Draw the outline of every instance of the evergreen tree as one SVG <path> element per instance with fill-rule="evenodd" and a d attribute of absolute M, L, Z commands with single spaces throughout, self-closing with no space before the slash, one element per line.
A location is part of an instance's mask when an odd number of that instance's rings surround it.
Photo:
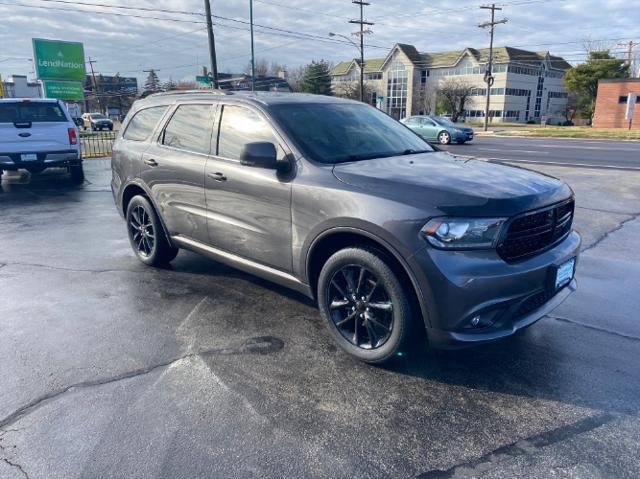
<path fill-rule="evenodd" d="M 161 86 L 160 81 L 156 73 L 153 69 L 149 71 L 147 78 L 145 82 L 144 88 L 146 92 L 156 92 L 161 90 Z"/>
<path fill-rule="evenodd" d="M 332 96 L 331 84 L 330 67 L 329 63 L 324 60 L 317 61 L 319 62 L 313 61 L 305 67 L 303 78 L 300 84 L 299 88 L 301 92 Z"/>
<path fill-rule="evenodd" d="M 584 116 L 592 117 L 594 109 L 598 83 L 599 79 L 630 78 L 629 67 L 624 61 L 611 56 L 608 50 L 591 51 L 587 62 L 579 65 L 567 71 L 564 78 L 564 83 L 566 88 L 569 92 L 577 95 L 577 102 L 581 106 L 580 111 Z"/>

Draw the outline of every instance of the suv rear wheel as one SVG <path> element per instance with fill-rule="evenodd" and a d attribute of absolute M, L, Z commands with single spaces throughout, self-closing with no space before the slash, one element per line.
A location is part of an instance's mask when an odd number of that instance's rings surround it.
<path fill-rule="evenodd" d="M 383 257 L 374 251 L 355 247 L 340 250 L 329 258 L 321 271 L 318 283 L 318 301 L 320 310 L 328 325 L 330 331 L 340 346 L 348 353 L 368 363 L 381 364 L 405 352 L 411 336 L 410 332 L 413 326 L 409 301 L 400 281 Z"/>
<path fill-rule="evenodd" d="M 146 197 L 138 195 L 131 199 L 127 208 L 126 219 L 129 239 L 133 250 L 140 261 L 151 266 L 160 266 L 165 265 L 171 261 L 177 256 L 179 249 L 171 246 L 168 242 L 159 219 L 153 207 Z"/>

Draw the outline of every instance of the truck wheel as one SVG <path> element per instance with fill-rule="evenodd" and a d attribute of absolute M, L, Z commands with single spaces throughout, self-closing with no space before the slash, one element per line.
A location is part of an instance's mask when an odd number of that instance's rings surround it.
<path fill-rule="evenodd" d="M 346 352 L 363 361 L 374 364 L 381 364 L 402 355 L 407 351 L 414 326 L 408 295 L 401 282 L 383 257 L 374 251 L 356 247 L 352 247 L 338 251 L 327 260 L 319 276 L 317 296 L 319 308 L 335 340 Z"/>
<path fill-rule="evenodd" d="M 138 259 L 145 264 L 152 266 L 161 266 L 165 265 L 171 261 L 177 256 L 179 249 L 171 246 L 167 240 L 164 230 L 154 209 L 148 199 L 141 195 L 137 195 L 131 199 L 127 208 L 126 218 L 128 234 L 131 246 Z"/>
<path fill-rule="evenodd" d="M 84 181 L 85 177 L 82 163 L 76 165 L 72 165 L 68 168 L 71 179 L 73 183 L 78 184 L 82 183 Z"/>

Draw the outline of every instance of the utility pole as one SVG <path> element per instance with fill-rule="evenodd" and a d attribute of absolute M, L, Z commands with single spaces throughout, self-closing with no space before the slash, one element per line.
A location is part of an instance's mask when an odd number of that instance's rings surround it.
<path fill-rule="evenodd" d="M 90 68 L 92 77 L 92 79 L 94 90 L 95 95 L 98 101 L 98 105 L 101 113 L 105 113 L 103 110 L 102 106 L 102 102 L 100 98 L 98 90 L 98 86 L 93 66 L 94 65 L 92 64 L 97 62 L 89 57 L 88 63 L 90 64 Z"/>
<path fill-rule="evenodd" d="M 632 64 L 633 54 L 633 50 L 636 46 L 640 45 L 640 42 L 635 42 L 632 40 L 628 41 L 630 42 L 622 42 L 618 43 L 619 46 L 623 46 L 627 47 L 627 55 L 626 64 L 631 68 Z M 631 71 L 631 76 L 633 77 L 635 72 Z"/>
<path fill-rule="evenodd" d="M 253 14 L 253 0 L 249 0 L 250 12 L 250 26 L 251 48 L 251 69 L 252 81 L 251 85 L 252 87 L 252 91 L 255 91 L 255 66 L 254 43 L 254 37 Z"/>
<path fill-rule="evenodd" d="M 213 83 L 212 85 L 216 90 L 219 86 L 218 79 L 218 75 L 216 55 L 214 33 L 213 34 L 210 0 L 204 0 L 205 6 L 205 10 L 207 26 L 208 39 L 211 68 L 213 78 L 212 79 Z"/>
<path fill-rule="evenodd" d="M 359 32 L 355 32 L 354 35 L 360 35 L 360 101 L 364 103 L 364 70 L 365 66 L 364 59 L 364 34 L 370 32 L 370 29 L 365 30 L 364 25 L 371 26 L 375 24 L 364 20 L 364 6 L 370 5 L 370 3 L 360 0 L 352 0 L 352 3 L 359 5 L 360 12 L 360 16 L 359 20 L 350 20 L 349 23 L 355 24 L 359 24 L 360 28 Z"/>
<path fill-rule="evenodd" d="M 492 74 L 493 54 L 494 30 L 496 25 L 507 23 L 506 19 L 495 21 L 495 11 L 501 11 L 502 9 L 495 4 L 479 6 L 482 9 L 486 9 L 491 10 L 491 21 L 479 25 L 480 28 L 490 28 L 490 41 L 489 56 L 487 64 L 487 68 L 485 73 L 484 80 L 487 84 L 486 99 L 484 125 L 484 131 L 488 131 L 488 125 L 490 110 L 490 97 L 491 87 L 494 82 L 494 78 Z"/>

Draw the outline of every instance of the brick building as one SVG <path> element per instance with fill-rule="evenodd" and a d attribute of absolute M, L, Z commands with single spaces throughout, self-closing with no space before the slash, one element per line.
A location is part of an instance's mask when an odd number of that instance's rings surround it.
<path fill-rule="evenodd" d="M 634 109 L 634 119 L 631 128 L 640 129 L 640 79 L 611 79 L 609 80 L 600 80 L 598 84 L 598 90 L 593 123 L 594 127 L 603 128 L 628 128 L 629 122 L 625 118 L 625 114 L 627 106 L 627 99 L 630 92 L 636 93 L 638 97 Z"/>

